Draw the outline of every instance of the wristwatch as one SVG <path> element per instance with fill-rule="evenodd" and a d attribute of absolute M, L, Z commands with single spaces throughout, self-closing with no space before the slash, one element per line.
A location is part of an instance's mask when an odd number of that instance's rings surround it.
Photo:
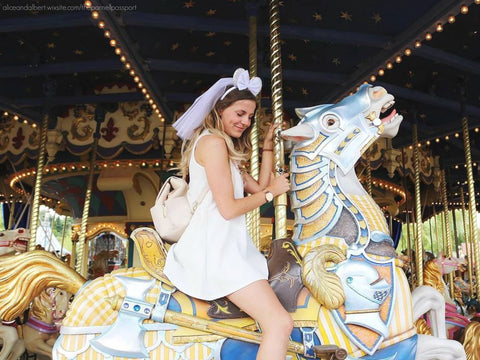
<path fill-rule="evenodd" d="M 265 191 L 265 196 L 266 202 L 269 202 L 273 200 L 274 198 L 274 197 L 273 193 L 269 191 Z"/>

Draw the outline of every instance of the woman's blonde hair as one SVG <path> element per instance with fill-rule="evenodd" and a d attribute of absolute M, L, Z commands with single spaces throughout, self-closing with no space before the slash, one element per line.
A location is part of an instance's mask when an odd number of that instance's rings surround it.
<path fill-rule="evenodd" d="M 184 140 L 182 147 L 182 157 L 178 169 L 183 178 L 187 177 L 189 170 L 189 164 L 195 142 L 203 131 L 207 130 L 212 134 L 222 137 L 226 143 L 230 160 L 237 162 L 241 164 L 246 162 L 250 159 L 252 148 L 250 137 L 251 130 L 253 122 L 242 134 L 240 138 L 233 138 L 226 134 L 220 117 L 220 113 L 237 101 L 242 100 L 256 100 L 256 97 L 248 90 L 239 90 L 235 89 L 228 92 L 225 98 L 218 100 L 211 112 L 207 116 L 201 126 L 195 129 L 193 136 L 189 139 Z"/>

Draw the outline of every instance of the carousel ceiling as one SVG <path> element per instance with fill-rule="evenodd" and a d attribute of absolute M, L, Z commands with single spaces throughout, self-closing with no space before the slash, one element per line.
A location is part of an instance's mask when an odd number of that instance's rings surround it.
<path fill-rule="evenodd" d="M 143 1 L 103 0 L 85 2 L 90 8 L 71 0 L 53 1 L 42 0 L 26 1 L 0 0 L 0 132 L 6 127 L 14 115 L 31 125 L 40 123 L 46 109 L 61 119 L 70 111 L 86 104 L 112 104 L 145 100 L 146 93 L 155 112 L 168 123 L 220 76 L 230 76 L 237 67 L 249 67 L 249 32 L 256 23 L 257 72 L 263 80 L 262 103 L 267 110 L 270 106 L 270 45 L 269 2 L 249 0 L 147 0 Z M 396 97 L 396 109 L 405 116 L 399 134 L 392 142 L 394 148 L 408 147 L 412 142 L 412 129 L 416 126 L 423 151 L 440 157 L 440 167 L 446 170 L 449 183 L 455 186 L 466 179 L 462 118 L 468 119 L 472 158 L 474 162 L 480 161 L 480 84 L 480 1 L 428 0 L 380 1 L 281 0 L 279 4 L 282 86 L 285 117 L 296 122 L 294 108 L 334 102 L 349 94 L 365 81 L 383 86 Z M 151 144 L 142 149 L 139 143 L 134 151 L 124 150 L 122 157 L 145 155 Z M 2 171 L 12 171 L 3 161 Z"/>

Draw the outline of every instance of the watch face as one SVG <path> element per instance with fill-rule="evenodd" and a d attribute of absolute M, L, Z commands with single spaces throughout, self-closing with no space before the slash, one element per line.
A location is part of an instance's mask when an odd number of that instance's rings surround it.
<path fill-rule="evenodd" d="M 266 200 L 270 202 L 271 201 L 272 201 L 274 197 L 272 193 L 270 192 L 266 192 L 265 195 Z"/>

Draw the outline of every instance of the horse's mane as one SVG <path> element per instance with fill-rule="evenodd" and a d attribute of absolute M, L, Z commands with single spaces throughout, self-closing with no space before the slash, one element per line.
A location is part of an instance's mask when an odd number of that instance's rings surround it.
<path fill-rule="evenodd" d="M 463 337 L 463 345 L 467 355 L 467 360 L 480 360 L 480 322 L 473 321 L 466 326 L 465 331 Z"/>
<path fill-rule="evenodd" d="M 424 285 L 428 285 L 436 289 L 442 294 L 444 294 L 445 288 L 442 277 L 441 271 L 439 265 L 432 259 L 426 262 L 424 266 L 424 274 L 423 272 L 424 280 Z"/>
<path fill-rule="evenodd" d="M 20 316 L 34 298 L 40 295 L 42 291 L 48 287 L 56 287 L 66 290 L 74 295 L 86 280 L 72 269 L 66 265 L 52 254 L 48 252 L 40 250 L 36 250 L 17 255 L 5 256 L 0 257 L 0 319 L 10 321 Z"/>

